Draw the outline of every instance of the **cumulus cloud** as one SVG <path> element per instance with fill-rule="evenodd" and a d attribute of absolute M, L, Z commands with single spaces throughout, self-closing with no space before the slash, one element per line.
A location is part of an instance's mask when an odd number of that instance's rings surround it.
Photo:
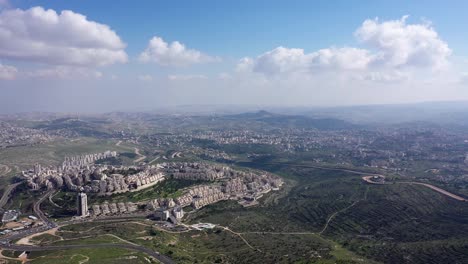
<path fill-rule="evenodd" d="M 419 24 L 406 24 L 407 16 L 405 16 L 399 20 L 394 20 L 381 22 L 377 19 L 369 20 L 364 21 L 361 27 L 355 32 L 355 36 L 363 43 L 377 49 L 379 57 L 377 62 L 389 65 L 394 67 L 403 66 L 412 66 L 421 67 L 440 68 L 448 64 L 447 58 L 451 55 L 451 51 L 446 42 L 441 39 L 435 29 L 431 27 L 429 23 Z"/>
<path fill-rule="evenodd" d="M 192 64 L 205 63 L 209 62 L 218 61 L 219 58 L 209 56 L 199 51 L 192 49 L 187 49 L 184 44 L 177 41 L 170 43 L 165 42 L 162 38 L 155 36 L 150 40 L 148 45 L 146 49 L 139 55 L 139 60 L 143 62 L 154 62 L 160 65 L 167 66 L 187 66 Z"/>
<path fill-rule="evenodd" d="M 245 57 L 241 59 L 240 59 L 236 67 L 236 72 L 249 72 L 253 70 L 253 67 L 255 60 L 249 57 Z"/>
<path fill-rule="evenodd" d="M 6 65 L 4 65 L 0 63 L 0 80 L 11 80 L 15 79 L 18 72 L 17 68 L 12 66 Z"/>
<path fill-rule="evenodd" d="M 379 72 L 373 72 L 368 72 L 358 76 L 357 79 L 360 80 L 370 81 L 377 82 L 390 83 L 401 82 L 409 79 L 409 75 L 400 71 Z"/>
<path fill-rule="evenodd" d="M 406 68 L 431 69 L 440 69 L 447 65 L 451 51 L 448 47 L 447 43 L 440 39 L 437 33 L 428 23 L 420 24 L 406 24 L 406 16 L 399 20 L 379 22 L 378 19 L 364 21 L 362 25 L 356 30 L 355 35 L 360 42 L 371 49 L 351 47 L 338 48 L 334 47 L 322 49 L 307 53 L 303 49 L 295 48 L 278 47 L 253 58 L 245 57 L 239 61 L 236 68 L 236 72 L 255 72 L 267 75 L 284 74 L 312 74 L 324 71 L 357 74 L 363 79 L 367 80 L 392 82 L 398 80 L 404 80 L 409 77 L 401 72 Z M 371 72 L 366 74 L 360 74 L 360 72 Z"/>
<path fill-rule="evenodd" d="M 22 60 L 57 65 L 102 66 L 117 63 L 123 63 L 127 61 L 127 55 L 124 50 L 125 45 L 120 38 L 109 26 L 88 20 L 86 16 L 67 10 L 63 11 L 59 14 L 55 11 L 50 9 L 46 10 L 41 7 L 34 7 L 27 10 L 15 9 L 1 11 L 0 16 L 0 57 L 15 60 Z"/>
<path fill-rule="evenodd" d="M 368 51 L 355 48 L 334 48 L 322 49 L 315 52 L 306 54 L 303 49 L 291 49 L 283 47 L 278 47 L 259 56 L 254 60 L 247 58 L 242 59 L 237 69 L 251 69 L 256 72 L 267 73 L 269 74 L 297 72 L 306 72 L 317 71 L 325 69 L 336 70 L 345 69 L 343 70 L 365 69 L 372 60 L 372 57 Z"/>

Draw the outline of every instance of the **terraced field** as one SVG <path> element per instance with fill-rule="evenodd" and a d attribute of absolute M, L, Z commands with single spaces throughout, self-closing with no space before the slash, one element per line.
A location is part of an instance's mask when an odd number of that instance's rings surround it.
<path fill-rule="evenodd" d="M 218 223 L 238 232 L 277 233 L 311 232 L 319 234 L 326 239 L 334 241 L 364 257 L 387 263 L 468 263 L 468 203 L 455 200 L 424 186 L 403 184 L 371 185 L 364 183 L 358 175 L 343 172 L 329 171 L 307 168 L 296 168 L 279 165 L 268 165 L 261 168 L 285 175 L 288 180 L 289 187 L 285 194 L 271 194 L 262 206 L 246 209 L 229 202 L 218 204 L 201 210 L 192 216 L 192 221 Z"/>
<path fill-rule="evenodd" d="M 366 200 L 360 202 L 351 210 L 344 212 L 336 217 L 327 230 L 324 235 L 329 236 L 361 254 L 389 263 L 468 263 L 468 204 L 447 197 L 423 186 L 394 184 L 396 185 L 373 186 L 369 190 Z"/>

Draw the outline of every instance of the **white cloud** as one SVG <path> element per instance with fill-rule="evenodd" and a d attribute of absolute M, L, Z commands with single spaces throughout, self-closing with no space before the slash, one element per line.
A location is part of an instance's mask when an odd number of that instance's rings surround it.
<path fill-rule="evenodd" d="M 361 70 L 366 69 L 373 59 L 373 55 L 367 50 L 346 47 L 342 48 L 331 48 L 323 49 L 310 53 L 305 53 L 303 49 L 288 48 L 282 47 L 278 47 L 261 55 L 254 59 L 246 57 L 240 60 L 237 66 L 236 71 L 241 72 L 250 71 L 267 74 L 290 73 L 312 73 L 327 70 L 335 71 L 340 70 Z"/>
<path fill-rule="evenodd" d="M 394 67 L 408 66 L 425 67 L 437 69 L 446 66 L 451 52 L 446 42 L 441 39 L 435 29 L 431 27 L 429 23 L 417 24 L 406 24 L 407 15 L 399 20 L 386 21 L 379 23 L 378 19 L 368 20 L 364 21 L 361 27 L 355 32 L 355 36 L 364 44 L 376 49 L 379 55 L 378 63 L 384 64 Z"/>
<path fill-rule="evenodd" d="M 125 45 L 120 38 L 109 26 L 88 20 L 86 16 L 67 10 L 63 11 L 59 14 L 53 10 L 46 10 L 41 7 L 34 7 L 27 10 L 16 9 L 10 10 L 5 10 L 0 13 L 0 58 L 29 61 L 57 65 L 99 66 L 117 63 L 123 63 L 127 61 L 127 55 L 124 50 Z"/>
<path fill-rule="evenodd" d="M 255 60 L 249 57 L 245 57 L 241 59 L 240 59 L 236 67 L 236 72 L 249 72 L 253 70 L 254 61 Z"/>
<path fill-rule="evenodd" d="M 368 72 L 358 76 L 357 80 L 363 80 L 376 82 L 389 83 L 401 82 L 409 79 L 409 75 L 400 71 L 389 71 L 387 72 Z"/>
<path fill-rule="evenodd" d="M 140 81 L 148 82 L 153 81 L 153 77 L 151 75 L 145 74 L 147 75 L 139 75 L 138 78 Z"/>
<path fill-rule="evenodd" d="M 33 78 L 48 79 L 99 79 L 104 75 L 99 71 L 93 70 L 85 67 L 65 66 L 56 66 L 54 67 L 37 69 L 25 73 L 25 77 Z"/>
<path fill-rule="evenodd" d="M 189 80 L 194 80 L 198 79 L 199 80 L 206 79 L 208 78 L 204 75 L 192 75 L 188 74 L 190 75 L 168 75 L 168 79 L 172 81 L 176 81 L 180 80 L 184 81 Z"/>
<path fill-rule="evenodd" d="M 330 70 L 346 70 L 365 69 L 372 60 L 372 57 L 367 50 L 352 48 L 334 48 L 322 49 L 315 52 L 306 54 L 303 49 L 291 49 L 282 47 L 278 47 L 259 56 L 254 60 L 247 58 L 242 59 L 237 69 L 251 69 L 256 72 L 271 74 L 284 73 L 313 72 L 327 69 Z"/>
<path fill-rule="evenodd" d="M 448 65 L 448 61 L 451 51 L 446 43 L 439 37 L 437 33 L 428 23 L 420 24 L 406 24 L 406 16 L 399 20 L 388 21 L 380 23 L 377 19 L 367 20 L 355 31 L 355 35 L 363 44 L 373 48 L 369 49 L 350 47 L 338 48 L 334 47 L 321 49 L 307 54 L 303 49 L 279 47 L 253 58 L 245 57 L 238 62 L 236 72 L 255 72 L 267 75 L 288 74 L 301 74 L 312 75 L 316 73 L 323 73 L 324 71 L 340 73 L 358 74 L 363 79 L 384 82 L 402 81 L 409 78 L 409 74 L 403 73 L 405 68 L 424 69 L 441 69 Z"/>
<path fill-rule="evenodd" d="M 12 66 L 6 65 L 4 65 L 0 63 L 0 80 L 11 80 L 15 79 L 18 72 L 17 68 Z"/>
<path fill-rule="evenodd" d="M 219 61 L 219 58 L 209 56 L 199 51 L 191 49 L 187 49 L 184 45 L 177 41 L 170 43 L 165 42 L 162 38 L 155 36 L 149 42 L 148 47 L 139 55 L 139 60 L 143 62 L 154 62 L 161 65 L 166 66 L 187 66 L 192 64 L 212 62 Z"/>

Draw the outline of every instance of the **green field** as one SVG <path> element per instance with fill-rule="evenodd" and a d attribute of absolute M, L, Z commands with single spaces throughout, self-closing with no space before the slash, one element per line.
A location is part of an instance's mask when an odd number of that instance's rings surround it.
<path fill-rule="evenodd" d="M 285 183 L 281 190 L 266 194 L 257 206 L 244 208 L 235 201 L 224 201 L 203 208 L 188 215 L 186 219 L 188 223 L 208 222 L 228 227 L 231 231 L 219 227 L 212 230 L 171 233 L 158 230 L 151 221 L 139 220 L 120 222 L 88 223 L 62 227 L 56 236 L 44 235 L 32 239 L 35 243 L 60 245 L 75 244 L 120 243 L 124 240 L 151 248 L 171 257 L 178 263 L 392 263 L 468 263 L 468 204 L 451 199 L 423 186 L 398 183 L 381 186 L 365 184 L 360 175 L 342 171 L 318 169 L 284 163 L 270 162 L 271 158 L 263 158 L 253 162 L 236 163 L 236 165 L 265 170 L 283 176 Z M 124 153 L 117 162 L 131 164 L 135 158 L 133 146 L 115 146 L 116 141 L 82 138 L 75 141 L 62 141 L 31 147 L 19 147 L 0 150 L 0 163 L 11 167 L 28 168 L 37 162 L 44 164 L 59 164 L 64 156 L 113 150 Z M 121 249 L 93 248 L 45 252 L 32 252 L 31 257 L 33 263 L 81 263 L 140 263 L 146 261 L 143 254 Z M 138 192 L 120 194 L 104 197 L 89 194 L 89 204 L 100 203 L 104 201 L 142 201 L 162 197 L 175 197 L 181 194 L 181 189 L 201 182 L 168 180 Z M 54 218 L 66 218 L 74 215 L 75 193 L 61 192 L 52 198 L 61 207 L 56 207 L 46 200 L 41 207 Z M 27 190 L 21 186 L 5 208 L 20 208 L 24 214 L 32 214 L 32 204 L 41 194 Z M 7 185 L 12 178 L 7 176 L 0 179 L 2 186 Z"/>
<path fill-rule="evenodd" d="M 282 165 L 268 165 L 261 168 L 284 175 L 292 185 L 286 194 L 274 193 L 259 206 L 246 209 L 233 202 L 223 202 L 202 209 L 191 216 L 191 222 L 210 222 L 227 226 L 237 232 L 306 232 L 321 233 L 327 220 L 335 213 L 321 236 L 329 241 L 335 241 L 344 247 L 362 256 L 386 263 L 468 263 L 468 204 L 451 199 L 425 187 L 401 184 L 378 186 L 364 184 L 358 175 L 348 173 Z"/>
<path fill-rule="evenodd" d="M 58 140 L 44 144 L 32 146 L 23 146 L 11 148 L 0 149 L 0 159 L 3 164 L 10 166 L 17 166 L 23 169 L 28 169 L 37 162 L 44 165 L 57 165 L 61 163 L 65 156 L 70 156 L 101 152 L 107 150 L 124 150 L 128 151 L 128 149 L 124 149 L 120 146 L 115 146 L 115 141 L 105 140 L 101 140 L 89 138 L 80 138 L 73 140 Z"/>
<path fill-rule="evenodd" d="M 178 263 L 286 263 L 303 261 L 317 263 L 362 263 L 362 258 L 332 242 L 324 239 L 317 235 L 280 235 L 258 234 L 244 234 L 243 237 L 248 241 L 249 245 L 237 235 L 221 229 L 217 229 L 205 231 L 195 231 L 176 233 L 169 233 L 160 231 L 152 227 L 151 221 L 134 221 L 130 222 L 110 223 L 91 223 L 80 225 L 75 225 L 62 228 L 57 234 L 63 237 L 64 241 L 58 241 L 53 244 L 72 244 L 83 243 L 87 244 L 102 243 L 116 243 L 121 241 L 106 234 L 112 234 L 133 243 L 140 244 L 158 251 L 170 257 Z M 79 242 L 74 239 L 82 237 Z"/>
<path fill-rule="evenodd" d="M 157 263 L 155 262 L 149 262 L 145 259 L 149 260 L 147 256 L 141 253 L 119 248 L 84 248 L 82 249 L 73 249 L 53 251 L 49 251 L 31 252 L 28 258 L 31 259 L 28 263 L 41 264 L 51 264 L 74 263 L 78 264 L 85 263 L 93 263 L 97 264 L 106 263 L 112 264 L 113 263 L 126 263 L 130 264 L 137 263 Z"/>

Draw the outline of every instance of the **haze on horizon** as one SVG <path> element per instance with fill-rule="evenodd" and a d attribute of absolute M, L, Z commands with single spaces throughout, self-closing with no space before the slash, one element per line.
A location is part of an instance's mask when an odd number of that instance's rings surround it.
<path fill-rule="evenodd" d="M 338 1 L 332 3 L 324 1 L 240 1 L 232 2 L 208 1 L 198 2 L 172 1 L 141 1 L 138 6 L 112 1 L 83 1 L 79 2 L 0 0 L 0 113 L 38 111 L 83 112 L 149 109 L 180 105 L 241 105 L 307 107 L 405 103 L 435 101 L 468 101 L 468 35 L 464 34 L 468 19 L 464 11 L 468 9 L 466 1 L 452 1 L 450 6 L 434 1 L 362 1 L 358 2 Z"/>

